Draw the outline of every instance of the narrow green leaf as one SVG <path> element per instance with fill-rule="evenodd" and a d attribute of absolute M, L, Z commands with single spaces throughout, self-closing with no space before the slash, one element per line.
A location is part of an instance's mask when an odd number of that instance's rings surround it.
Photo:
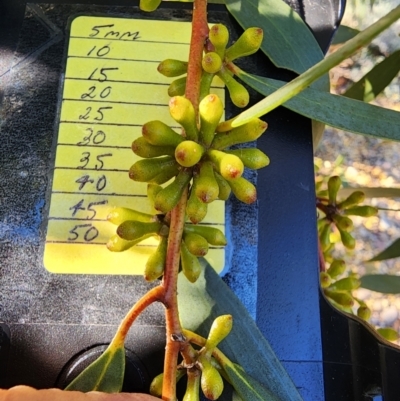
<path fill-rule="evenodd" d="M 352 187 L 346 187 L 339 190 L 339 197 L 344 198 L 348 197 L 351 193 L 357 190 L 364 193 L 366 198 L 376 198 L 380 197 L 391 198 L 400 198 L 400 188 L 396 188 L 374 187 L 358 187 L 356 188 Z"/>
<path fill-rule="evenodd" d="M 374 291 L 389 294 L 396 294 L 400 293 L 400 276 L 388 275 L 366 275 L 360 278 L 361 283 L 361 287 Z"/>
<path fill-rule="evenodd" d="M 280 400 L 259 382 L 250 376 L 246 374 L 242 367 L 234 363 L 230 363 L 223 366 L 223 368 L 232 385 L 237 393 L 243 400 L 260 401 L 278 401 Z"/>
<path fill-rule="evenodd" d="M 400 141 L 400 112 L 386 109 L 362 102 L 310 88 L 308 88 L 297 96 L 287 101 L 283 106 L 312 119 L 340 129 L 366 135 Z M 237 68 L 235 72 L 241 80 L 258 91 L 262 94 L 267 96 L 279 87 L 284 85 L 284 82 L 254 75 L 249 74 Z"/>
<path fill-rule="evenodd" d="M 400 257 L 400 238 L 396 240 L 384 250 L 377 255 L 375 256 L 371 259 L 368 261 L 380 261 Z"/>
<path fill-rule="evenodd" d="M 356 29 L 344 25 L 340 25 L 335 35 L 334 36 L 332 41 L 332 45 L 342 44 L 343 43 L 351 39 L 357 35 L 360 31 Z"/>
<path fill-rule="evenodd" d="M 328 72 L 332 68 L 367 44 L 380 33 L 387 28 L 400 17 L 400 5 L 379 20 L 350 40 L 340 48 L 296 78 L 273 93 L 252 107 L 243 112 L 233 121 L 232 125 L 236 127 L 244 124 L 253 118 L 262 116 L 298 94 L 305 89 L 312 83 Z"/>
<path fill-rule="evenodd" d="M 400 50 L 397 50 L 388 57 L 378 64 L 362 78 L 351 86 L 343 95 L 343 96 L 366 102 L 370 102 L 385 89 L 396 76 L 400 69 Z"/>
<path fill-rule="evenodd" d="M 116 393 L 121 391 L 123 383 L 125 368 L 125 350 L 123 346 L 114 346 L 111 344 L 98 359 L 91 364 L 67 386 L 65 390 L 86 392 L 93 391 L 98 391 L 108 393 Z"/>
<path fill-rule="evenodd" d="M 225 0 L 228 10 L 244 29 L 251 27 L 261 27 L 264 31 L 264 39 L 261 48 L 277 67 L 288 69 L 300 74 L 318 62 L 323 58 L 323 54 L 317 42 L 309 29 L 304 22 L 296 12 L 282 0 L 248 0 L 244 1 L 230 0 Z"/>
<path fill-rule="evenodd" d="M 178 298 L 181 321 L 184 328 L 194 331 L 206 338 L 211 325 L 216 316 L 227 314 L 233 315 L 233 328 L 230 334 L 221 343 L 218 347 L 233 361 L 242 366 L 249 376 L 256 377 L 262 385 L 282 401 L 300 401 L 301 397 L 287 373 L 264 337 L 261 333 L 243 305 L 217 274 L 210 266 L 206 266 L 205 271 L 194 284 L 189 283 L 181 273 L 178 283 Z"/>

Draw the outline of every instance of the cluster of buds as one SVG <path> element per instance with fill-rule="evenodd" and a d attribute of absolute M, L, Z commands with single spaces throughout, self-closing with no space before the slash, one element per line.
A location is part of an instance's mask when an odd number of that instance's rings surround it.
<path fill-rule="evenodd" d="M 187 362 L 184 357 L 184 362 L 178 367 L 176 376 L 177 382 L 187 373 L 187 381 L 186 392 L 182 401 L 188 401 L 199 400 L 199 390 L 201 389 L 205 397 L 210 400 L 217 400 L 222 394 L 224 387 L 224 383 L 220 371 L 221 367 L 213 357 L 213 353 L 218 345 L 230 332 L 232 328 L 232 315 L 223 315 L 216 318 L 212 325 L 204 347 L 199 350 L 195 350 L 190 344 L 189 346 L 190 362 Z M 159 374 L 153 381 L 150 388 L 150 393 L 160 398 L 162 394 L 163 374 Z"/>

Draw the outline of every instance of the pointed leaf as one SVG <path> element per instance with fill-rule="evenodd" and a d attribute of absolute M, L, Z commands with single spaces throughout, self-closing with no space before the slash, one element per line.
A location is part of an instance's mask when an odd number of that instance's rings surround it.
<path fill-rule="evenodd" d="M 400 18 L 400 5 L 350 40 L 340 48 L 296 78 L 273 93 L 255 105 L 243 112 L 233 121 L 232 126 L 236 127 L 244 124 L 253 118 L 262 116 L 298 94 L 305 89 L 312 83 L 328 72 L 332 68 L 367 44 L 375 37 L 398 19 Z"/>
<path fill-rule="evenodd" d="M 189 283 L 181 273 L 178 283 L 178 298 L 181 321 L 184 328 L 194 331 L 207 338 L 209 329 L 214 319 L 219 315 L 229 314 L 233 315 L 233 328 L 229 336 L 222 341 L 219 347 L 231 360 L 242 366 L 249 376 L 257 377 L 261 384 L 274 394 L 282 401 L 300 401 L 301 397 L 287 373 L 241 302 L 225 284 L 212 267 L 206 266 L 205 270 L 197 281 L 193 284 Z"/>
<path fill-rule="evenodd" d="M 347 41 L 357 35 L 360 31 L 356 29 L 344 25 L 340 25 L 336 33 L 333 38 L 332 42 L 332 46 L 333 45 L 341 44 Z"/>
<path fill-rule="evenodd" d="M 357 190 L 364 193 L 366 198 L 384 197 L 389 198 L 400 198 L 400 188 L 396 188 L 374 187 L 356 187 L 358 188 L 350 187 L 346 187 L 339 190 L 339 197 L 344 198 L 348 197 L 351 193 Z"/>
<path fill-rule="evenodd" d="M 400 257 L 400 238 L 396 240 L 391 244 L 391 245 L 377 255 L 368 261 L 380 261 Z"/>
<path fill-rule="evenodd" d="M 344 130 L 367 135 L 394 140 L 400 140 L 400 112 L 386 109 L 355 100 L 336 95 L 310 88 L 307 88 L 297 96 L 287 101 L 283 106 L 312 119 L 319 121 L 331 126 Z M 262 94 L 267 96 L 280 86 L 284 85 L 284 82 L 254 75 L 249 74 L 237 68 L 236 72 L 239 78 Z"/>
<path fill-rule="evenodd" d="M 374 291 L 389 294 L 396 294 L 400 293 L 400 276 L 388 275 L 380 275 L 366 275 L 360 278 L 361 283 L 361 287 Z"/>
<path fill-rule="evenodd" d="M 264 38 L 261 48 L 276 66 L 294 71 L 300 74 L 315 64 L 323 58 L 323 54 L 317 42 L 309 29 L 304 22 L 296 12 L 282 0 L 248 0 L 244 1 L 230 0 L 226 0 L 226 5 L 229 11 L 244 29 L 251 27 L 262 27 L 264 31 Z"/>
<path fill-rule="evenodd" d="M 115 346 L 111 344 L 98 359 L 91 364 L 67 386 L 65 390 L 86 392 L 93 391 L 98 391 L 108 393 L 116 393 L 121 391 L 124 377 L 125 367 L 125 350 L 123 346 Z"/>
<path fill-rule="evenodd" d="M 397 50 L 388 57 L 378 64 L 362 78 L 351 86 L 343 95 L 343 96 L 366 102 L 370 102 L 385 89 L 396 76 L 400 69 L 400 50 Z"/>
<path fill-rule="evenodd" d="M 278 401 L 280 400 L 259 382 L 250 376 L 243 370 L 241 366 L 231 363 L 222 366 L 226 374 L 235 390 L 241 399 L 245 400 L 258 401 Z"/>

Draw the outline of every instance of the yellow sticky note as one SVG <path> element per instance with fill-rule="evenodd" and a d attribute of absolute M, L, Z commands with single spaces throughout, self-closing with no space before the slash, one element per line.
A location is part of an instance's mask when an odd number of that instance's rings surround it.
<path fill-rule="evenodd" d="M 147 213 L 155 213 L 146 196 L 146 184 L 130 180 L 128 174 L 129 168 L 138 158 L 131 150 L 132 141 L 141 136 L 141 126 L 148 121 L 158 119 L 173 127 L 178 125 L 169 115 L 167 89 L 172 80 L 158 73 L 157 66 L 164 58 L 188 59 L 191 24 L 187 22 L 159 21 L 88 16 L 78 16 L 71 24 L 63 91 L 44 256 L 44 265 L 49 272 L 67 274 L 143 274 L 144 266 L 148 257 L 154 250 L 158 242 L 157 238 L 149 238 L 124 252 L 117 253 L 108 251 L 105 245 L 110 237 L 115 234 L 116 227 L 106 220 L 109 211 L 116 206 L 127 207 Z M 203 223 L 225 231 L 224 202 L 216 201 L 209 206 L 209 212 Z M 219 272 L 223 270 L 225 258 L 223 249 L 212 247 L 205 259 Z M 224 99 L 223 84 L 217 80 L 212 91 Z"/>

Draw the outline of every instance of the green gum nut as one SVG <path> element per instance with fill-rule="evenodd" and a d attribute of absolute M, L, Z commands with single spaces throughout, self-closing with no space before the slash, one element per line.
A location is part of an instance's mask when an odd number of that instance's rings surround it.
<path fill-rule="evenodd" d="M 210 400 L 214 400 L 218 399 L 221 395 L 224 387 L 223 381 L 221 376 L 217 369 L 205 358 L 201 358 L 200 362 L 202 366 L 201 383 L 201 388 L 206 398 Z"/>
<path fill-rule="evenodd" d="M 352 221 L 349 217 L 345 216 L 341 216 L 341 215 L 336 214 L 332 216 L 332 218 L 337 227 L 342 230 L 345 231 L 349 232 L 353 230 L 354 226 Z"/>
<path fill-rule="evenodd" d="M 217 346 L 224 338 L 228 336 L 232 328 L 233 322 L 231 315 L 223 315 L 218 317 L 214 320 L 209 332 L 207 340 L 205 347 L 207 355 L 211 356 L 212 353 Z"/>
<path fill-rule="evenodd" d="M 188 375 L 187 381 L 187 385 L 185 394 L 183 398 L 183 401 L 199 401 L 200 399 L 199 393 L 200 385 L 200 372 L 196 370 L 188 370 L 187 377 Z"/>
<path fill-rule="evenodd" d="M 224 152 L 218 150 L 212 149 L 207 150 L 207 156 L 216 167 L 217 171 L 221 174 L 221 176 L 227 180 L 235 180 L 241 177 L 243 173 L 244 169 L 243 163 L 240 158 L 232 154 L 228 154 Z"/>
<path fill-rule="evenodd" d="M 257 192 L 255 186 L 243 177 L 240 177 L 234 180 L 228 180 L 228 183 L 237 199 L 244 203 L 249 204 L 254 203 L 257 199 Z"/>
<path fill-rule="evenodd" d="M 194 233 L 200 235 L 205 238 L 210 245 L 219 246 L 225 246 L 227 243 L 226 237 L 224 235 L 221 230 L 217 229 L 217 228 L 199 225 L 194 225 L 186 224 L 184 228 L 184 233 Z"/>
<path fill-rule="evenodd" d="M 338 227 L 337 227 L 339 231 L 342 243 L 346 248 L 351 250 L 355 248 L 356 242 L 354 238 L 351 234 L 346 231 L 343 230 Z"/>
<path fill-rule="evenodd" d="M 343 213 L 346 215 L 352 215 L 356 216 L 367 217 L 376 216 L 379 210 L 375 207 L 369 206 L 365 205 L 367 206 L 357 206 L 350 208 L 344 210 Z"/>
<path fill-rule="evenodd" d="M 162 186 L 155 184 L 148 184 L 147 189 L 147 196 L 152 203 L 153 205 L 155 200 L 156 195 L 164 188 Z"/>
<path fill-rule="evenodd" d="M 175 162 L 175 164 L 173 165 L 168 166 L 163 169 L 162 172 L 157 175 L 148 181 L 150 183 L 161 185 L 167 182 L 174 177 L 178 175 L 180 168 L 179 164 Z"/>
<path fill-rule="evenodd" d="M 331 230 L 330 225 L 331 224 L 329 221 L 325 221 L 325 224 L 321 229 L 319 236 L 319 238 L 322 250 L 325 251 L 327 250 L 331 243 L 330 240 L 330 234 Z"/>
<path fill-rule="evenodd" d="M 222 24 L 216 24 L 211 27 L 211 28 L 209 32 L 209 40 L 213 45 L 215 50 L 219 55 L 222 59 L 224 56 L 226 47 L 229 40 L 229 34 L 228 30 L 226 26 Z"/>
<path fill-rule="evenodd" d="M 160 146 L 175 147 L 185 139 L 164 123 L 157 120 L 147 122 L 147 123 L 143 125 L 142 130 L 142 134 L 146 141 L 150 144 L 156 146 Z"/>
<path fill-rule="evenodd" d="M 196 194 L 196 186 L 198 175 L 195 175 L 193 179 L 193 184 L 191 188 L 190 195 L 187 202 L 186 209 L 186 214 L 189 219 L 193 224 L 197 224 L 202 221 L 205 217 L 207 213 L 208 208 L 207 204 L 200 201 Z"/>
<path fill-rule="evenodd" d="M 161 0 L 140 0 L 139 4 L 139 8 L 143 11 L 148 12 L 152 12 L 156 10 L 159 6 L 161 4 Z"/>
<path fill-rule="evenodd" d="M 187 247 L 187 248 L 191 254 L 198 257 L 202 257 L 206 255 L 208 253 L 209 247 L 207 240 L 203 237 L 197 234 L 193 233 L 185 233 L 183 237 L 183 239 Z"/>
<path fill-rule="evenodd" d="M 137 241 L 128 241 L 121 238 L 117 235 L 113 235 L 109 240 L 106 245 L 109 251 L 116 252 L 121 252 L 125 251 L 129 249 L 141 241 L 135 240 Z"/>
<path fill-rule="evenodd" d="M 143 158 L 152 158 L 167 155 L 173 156 L 175 151 L 174 147 L 170 146 L 155 146 L 148 143 L 144 137 L 140 137 L 132 142 L 132 151 L 137 155 Z"/>
<path fill-rule="evenodd" d="M 330 266 L 327 271 L 331 278 L 335 278 L 341 275 L 345 272 L 346 268 L 346 264 L 345 264 L 344 260 L 334 259 L 330 265 Z"/>
<path fill-rule="evenodd" d="M 127 220 L 135 220 L 143 222 L 148 222 L 155 221 L 155 216 L 138 211 L 132 209 L 120 207 L 114 207 L 107 216 L 107 220 L 113 224 L 118 225 L 122 223 Z"/>
<path fill-rule="evenodd" d="M 241 84 L 233 77 L 229 71 L 222 67 L 220 71 L 216 74 L 224 81 L 229 92 L 230 97 L 234 105 L 240 108 L 243 108 L 247 106 L 249 102 L 249 93 L 245 87 Z"/>
<path fill-rule="evenodd" d="M 176 77 L 184 74 L 187 73 L 188 63 L 180 60 L 172 59 L 166 59 L 159 64 L 157 68 L 158 72 L 167 77 Z"/>
<path fill-rule="evenodd" d="M 132 180 L 142 182 L 147 182 L 153 179 L 162 173 L 167 169 L 173 168 L 178 166 L 178 165 L 174 157 L 168 156 L 163 157 L 140 160 L 132 165 L 129 171 L 129 176 Z"/>
<path fill-rule="evenodd" d="M 197 257 L 190 253 L 185 243 L 181 241 L 180 252 L 181 264 L 183 273 L 188 280 L 193 283 L 197 280 L 200 275 L 202 269 Z"/>
<path fill-rule="evenodd" d="M 369 320 L 371 316 L 371 312 L 370 308 L 369 308 L 365 305 L 361 305 L 357 310 L 357 316 L 364 320 L 368 321 Z"/>
<path fill-rule="evenodd" d="M 211 162 L 203 162 L 200 168 L 200 170 L 196 178 L 196 184 L 194 190 L 196 195 L 200 201 L 205 203 L 209 203 L 217 199 L 219 194 L 219 187 L 214 175 L 213 166 Z"/>
<path fill-rule="evenodd" d="M 225 132 L 221 132 L 216 134 L 212 143 L 211 147 L 218 150 L 223 149 L 231 146 L 244 143 L 251 142 L 257 139 L 264 133 L 268 126 L 267 123 L 257 118 L 255 118 L 243 125 Z"/>
<path fill-rule="evenodd" d="M 379 334 L 387 340 L 390 341 L 395 341 L 399 339 L 399 333 L 395 330 L 392 328 L 386 327 L 388 328 L 378 328 L 377 331 Z"/>
<path fill-rule="evenodd" d="M 269 165 L 270 161 L 267 155 L 260 150 L 256 148 L 245 148 L 243 149 L 229 150 L 225 150 L 225 152 L 231 154 L 235 155 L 240 158 L 243 163 L 245 167 L 252 169 L 259 169 L 265 167 Z"/>
<path fill-rule="evenodd" d="M 198 143 L 190 140 L 187 140 L 180 143 L 175 149 L 175 159 L 181 166 L 186 167 L 191 167 L 198 163 L 202 157 L 205 151 L 204 147 Z"/>
<path fill-rule="evenodd" d="M 193 106 L 191 102 L 186 98 L 182 96 L 175 96 L 170 99 L 169 104 L 169 110 L 171 115 L 173 119 L 179 123 L 184 129 L 186 134 L 186 138 L 193 141 L 197 141 L 198 137 L 198 132 L 196 120 L 196 114 Z"/>
<path fill-rule="evenodd" d="M 225 54 L 225 58 L 230 61 L 232 61 L 238 58 L 246 56 L 253 54 L 260 48 L 263 38 L 263 30 L 260 28 L 253 27 L 245 30 L 244 32 L 235 43 L 226 50 Z"/>
<path fill-rule="evenodd" d="M 327 272 L 320 272 L 320 284 L 322 288 L 328 288 L 332 281 L 331 278 Z"/>
<path fill-rule="evenodd" d="M 220 174 L 215 171 L 214 172 L 214 176 L 219 188 L 219 191 L 218 198 L 225 201 L 228 199 L 231 193 L 231 188 L 229 184 Z"/>
<path fill-rule="evenodd" d="M 347 198 L 336 206 L 340 209 L 345 209 L 356 205 L 363 202 L 365 198 L 365 194 L 361 191 L 355 191 Z"/>
<path fill-rule="evenodd" d="M 152 380 L 150 387 L 150 394 L 156 397 L 160 397 L 161 399 L 162 393 L 163 382 L 164 374 L 162 373 L 158 375 Z"/>
<path fill-rule="evenodd" d="M 161 237 L 160 242 L 156 250 L 148 259 L 146 263 L 145 268 L 144 277 L 146 281 L 153 281 L 163 275 L 167 251 L 168 240 L 167 237 Z"/>
<path fill-rule="evenodd" d="M 155 197 L 154 208 L 164 213 L 167 213 L 173 209 L 178 203 L 183 193 L 189 182 L 192 177 L 192 173 L 185 169 L 180 171 L 173 182 L 159 192 Z"/>
<path fill-rule="evenodd" d="M 117 229 L 117 234 L 122 238 L 130 241 L 139 239 L 143 237 L 147 237 L 158 233 L 162 229 L 162 224 L 158 222 L 141 222 L 132 220 L 128 220 L 120 224 Z"/>
<path fill-rule="evenodd" d="M 222 61 L 220 56 L 215 52 L 209 52 L 204 55 L 202 61 L 202 66 L 204 70 L 208 73 L 213 74 L 217 73 L 221 68 L 222 66 Z"/>
<path fill-rule="evenodd" d="M 360 287 L 361 283 L 357 278 L 353 277 L 347 277 L 342 279 L 341 279 L 331 284 L 329 288 L 335 291 L 351 291 L 356 289 Z"/>
<path fill-rule="evenodd" d="M 340 177 L 338 176 L 334 176 L 329 178 L 328 183 L 328 191 L 329 203 L 332 204 L 336 204 L 336 200 L 337 194 L 340 188 L 342 183 Z"/>
<path fill-rule="evenodd" d="M 203 99 L 199 104 L 200 126 L 200 140 L 206 147 L 210 146 L 214 138 L 215 131 L 218 124 L 222 116 L 224 111 L 224 107 L 222 102 L 218 96 L 214 94 L 210 94 Z"/>
<path fill-rule="evenodd" d="M 342 306 L 344 307 L 351 308 L 354 304 L 354 300 L 352 296 L 347 292 L 339 292 L 328 290 L 330 289 L 325 289 L 324 292 L 326 296 L 334 300 L 337 304 Z"/>
<path fill-rule="evenodd" d="M 187 78 L 186 76 L 182 77 L 175 80 L 169 85 L 168 90 L 168 95 L 171 97 L 178 96 L 182 96 L 185 94 Z"/>

